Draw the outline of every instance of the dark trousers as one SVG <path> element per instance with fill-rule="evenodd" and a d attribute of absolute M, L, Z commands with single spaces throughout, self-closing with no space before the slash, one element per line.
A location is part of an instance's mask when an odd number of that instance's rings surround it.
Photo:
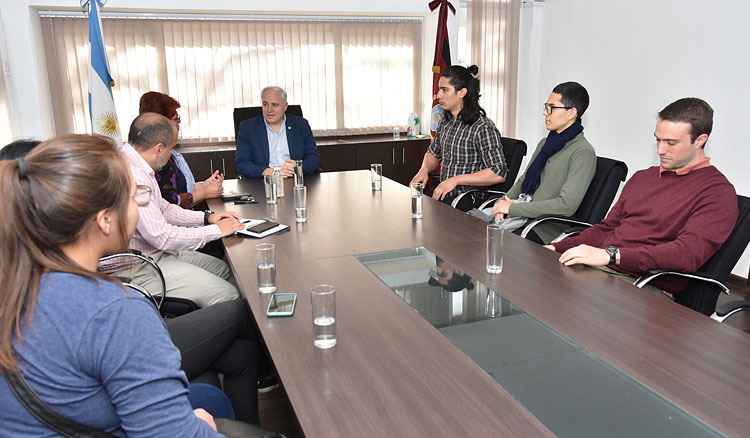
<path fill-rule="evenodd" d="M 541 245 L 546 245 L 546 243 L 535 233 L 533 229 L 528 232 L 525 238 L 528 240 Z M 513 231 L 513 234 L 520 235 L 523 231 L 525 227 L 526 226 L 523 226 Z"/>
<path fill-rule="evenodd" d="M 258 348 L 259 342 L 254 323 L 244 300 L 233 300 L 212 305 L 173 319 L 166 320 L 167 329 L 175 346 L 180 350 L 182 357 L 182 369 L 190 380 L 210 370 L 223 374 L 224 378 L 224 391 L 231 402 L 238 420 L 259 424 L 257 388 L 258 358 Z"/>

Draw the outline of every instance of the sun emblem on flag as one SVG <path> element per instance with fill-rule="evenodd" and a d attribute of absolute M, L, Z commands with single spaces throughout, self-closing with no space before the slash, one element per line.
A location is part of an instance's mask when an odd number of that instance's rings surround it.
<path fill-rule="evenodd" d="M 100 115 L 97 119 L 96 124 L 98 133 L 114 139 L 119 133 L 119 126 L 117 118 L 115 113 L 110 111 L 106 111 Z"/>
<path fill-rule="evenodd" d="M 431 112 L 431 126 L 430 124 L 431 131 L 436 131 L 440 121 L 444 114 L 444 110 L 443 110 L 441 105 L 437 103 L 433 108 Z"/>

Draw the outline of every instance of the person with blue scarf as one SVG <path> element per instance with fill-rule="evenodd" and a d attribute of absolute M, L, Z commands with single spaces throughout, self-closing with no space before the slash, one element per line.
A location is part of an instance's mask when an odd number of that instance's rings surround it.
<path fill-rule="evenodd" d="M 493 207 L 492 213 L 498 221 L 511 223 L 506 219 L 514 218 L 514 231 L 520 232 L 525 221 L 520 218 L 534 218 L 546 214 L 570 216 L 577 210 L 594 176 L 596 168 L 596 155 L 594 149 L 584 136 L 581 118 L 589 104 L 589 96 L 585 88 L 576 82 L 564 82 L 555 87 L 544 105 L 545 126 L 549 131 L 548 136 L 540 141 L 525 172 L 506 194 L 505 198 L 497 201 Z M 561 233 L 560 224 L 542 224 L 526 237 L 539 243 L 548 243 Z"/>

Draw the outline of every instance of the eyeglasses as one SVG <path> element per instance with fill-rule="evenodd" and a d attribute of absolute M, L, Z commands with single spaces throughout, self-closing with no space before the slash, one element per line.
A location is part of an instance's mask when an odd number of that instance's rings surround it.
<path fill-rule="evenodd" d="M 178 123 L 181 123 L 181 119 L 178 113 L 176 113 L 169 119 Z"/>
<path fill-rule="evenodd" d="M 555 106 L 544 102 L 543 106 L 544 110 L 543 109 L 544 114 L 549 115 L 551 114 L 553 109 L 555 109 L 559 108 L 568 110 L 573 108 L 574 107 L 560 106 Z"/>
<path fill-rule="evenodd" d="M 131 196 L 139 207 L 143 207 L 148 205 L 152 192 L 151 188 L 147 186 L 143 185 L 137 185 L 135 195 Z"/>

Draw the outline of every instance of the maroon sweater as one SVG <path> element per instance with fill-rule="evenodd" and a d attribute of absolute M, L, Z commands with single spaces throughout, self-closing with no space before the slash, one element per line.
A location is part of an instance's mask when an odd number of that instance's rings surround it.
<path fill-rule="evenodd" d="M 658 165 L 650 168 L 636 172 L 625 185 L 619 199 L 604 221 L 575 236 L 554 244 L 556 251 L 561 252 L 583 243 L 602 249 L 611 245 L 619 248 L 621 261 L 619 266 L 609 266 L 614 269 L 636 277 L 651 269 L 665 269 L 686 272 L 697 271 L 719 248 L 729 236 L 736 222 L 738 215 L 737 197 L 733 186 L 713 165 L 693 170 L 683 176 L 671 171 L 664 171 L 660 176 Z M 683 290 L 685 283 L 673 283 L 677 289 L 661 282 L 664 289 L 674 293 Z"/>

